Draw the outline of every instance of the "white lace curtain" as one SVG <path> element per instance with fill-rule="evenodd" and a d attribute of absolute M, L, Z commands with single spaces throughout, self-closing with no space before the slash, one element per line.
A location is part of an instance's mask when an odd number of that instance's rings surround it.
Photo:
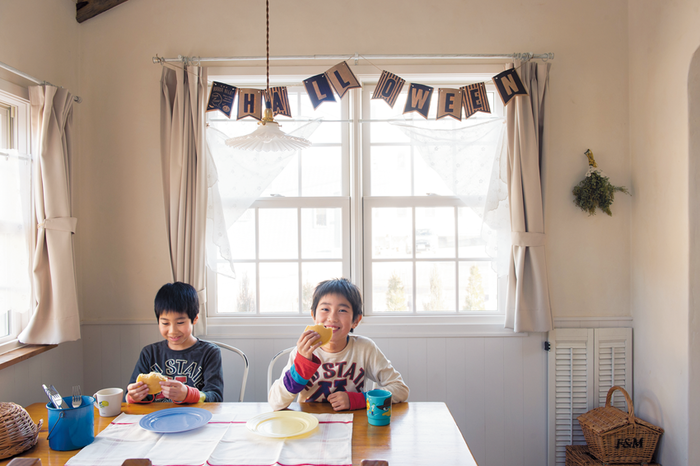
<path fill-rule="evenodd" d="M 211 269 L 235 278 L 235 271 L 233 263 L 233 256 L 229 242 L 227 230 L 253 203 L 284 169 L 290 162 L 297 151 L 275 152 L 258 152 L 237 150 L 225 145 L 228 135 L 213 127 L 206 128 L 208 202 L 207 209 L 207 262 Z M 320 120 L 313 120 L 287 133 L 308 139 L 320 124 Z M 219 269 L 216 264 L 222 259 L 229 263 L 228 270 Z M 224 184 L 219 182 L 219 173 L 226 174 L 226 179 L 231 181 Z"/>
<path fill-rule="evenodd" d="M 484 117 L 465 121 L 456 125 L 441 121 L 409 122 L 393 123 L 405 133 L 424 160 L 443 180 L 448 188 L 465 202 L 482 220 L 482 238 L 488 254 L 494 258 L 494 267 L 501 278 L 508 273 L 508 255 L 503 253 L 499 256 L 498 251 L 508 251 L 510 246 L 509 214 L 507 197 L 505 143 L 505 119 Z M 219 273 L 235 275 L 227 230 L 253 203 L 293 158 L 294 151 L 277 153 L 238 151 L 224 145 L 228 135 L 212 127 L 207 127 L 208 170 L 207 179 L 209 190 L 207 212 L 207 260 L 212 267 L 223 258 L 231 264 L 227 271 L 219 269 Z M 312 122 L 290 133 L 308 138 L 320 122 Z M 226 173 L 226 180 L 233 180 L 225 184 L 219 182 L 219 173 Z"/>
<path fill-rule="evenodd" d="M 452 195 L 459 197 L 481 220 L 481 239 L 488 256 L 493 259 L 492 268 L 496 271 L 499 281 L 503 281 L 508 272 L 508 252 L 510 245 L 509 213 L 506 182 L 505 119 L 497 117 L 471 118 L 460 122 L 450 120 L 426 121 L 420 120 L 391 123 L 396 127 L 401 129 L 409 138 L 412 144 L 427 165 L 435 171 Z M 503 299 L 498 299 L 499 310 L 503 311 L 505 307 Z"/>

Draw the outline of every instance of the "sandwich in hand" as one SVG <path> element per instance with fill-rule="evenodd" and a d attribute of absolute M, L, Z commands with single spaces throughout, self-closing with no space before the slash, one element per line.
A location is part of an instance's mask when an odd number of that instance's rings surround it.
<path fill-rule="evenodd" d="M 306 326 L 304 331 L 311 330 L 315 331 L 320 335 L 321 339 L 322 346 L 328 343 L 331 339 L 333 334 L 333 330 L 325 327 L 321 324 L 315 324 L 317 325 Z"/>
<path fill-rule="evenodd" d="M 151 372 L 148 374 L 144 374 L 142 373 L 137 376 L 136 382 L 144 382 L 148 386 L 150 395 L 154 395 L 160 393 L 162 390 L 160 384 L 161 381 L 166 381 L 168 378 L 159 373 L 155 372 Z"/>

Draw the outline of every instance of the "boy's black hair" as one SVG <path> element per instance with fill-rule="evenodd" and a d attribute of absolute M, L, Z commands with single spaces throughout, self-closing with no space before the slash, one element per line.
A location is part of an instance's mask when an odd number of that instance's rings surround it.
<path fill-rule="evenodd" d="M 329 294 L 339 294 L 346 298 L 351 305 L 353 314 L 353 323 L 363 314 L 362 307 L 362 296 L 357 286 L 345 278 L 338 278 L 320 282 L 316 287 L 314 291 L 311 310 L 315 318 L 316 309 L 321 298 Z"/>
<path fill-rule="evenodd" d="M 185 313 L 189 318 L 193 322 L 199 311 L 199 301 L 197 292 L 194 287 L 186 283 L 180 282 L 164 284 L 159 290 L 156 295 L 154 303 L 154 308 L 157 319 L 164 313 L 170 312 Z"/>

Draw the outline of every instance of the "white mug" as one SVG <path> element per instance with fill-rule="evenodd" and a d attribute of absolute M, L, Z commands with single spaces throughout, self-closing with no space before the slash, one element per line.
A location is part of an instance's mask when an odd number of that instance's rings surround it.
<path fill-rule="evenodd" d="M 119 388 L 106 388 L 99 391 L 93 395 L 95 401 L 94 405 L 98 408 L 100 416 L 105 417 L 112 417 L 118 415 L 121 411 L 121 406 L 123 395 L 123 389 Z"/>

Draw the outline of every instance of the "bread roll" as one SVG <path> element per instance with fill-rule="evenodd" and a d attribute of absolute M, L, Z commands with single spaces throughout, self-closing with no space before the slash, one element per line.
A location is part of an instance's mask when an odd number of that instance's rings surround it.
<path fill-rule="evenodd" d="M 325 327 L 321 323 L 316 325 L 306 326 L 304 331 L 311 330 L 315 331 L 320 335 L 322 344 L 323 345 L 327 344 L 331 339 L 333 334 L 333 330 Z"/>
<path fill-rule="evenodd" d="M 155 372 L 151 372 L 148 374 L 144 374 L 142 373 L 138 375 L 136 382 L 143 382 L 148 385 L 150 395 L 154 395 L 160 393 L 162 390 L 160 384 L 161 381 L 166 381 L 168 378 L 159 373 Z"/>

